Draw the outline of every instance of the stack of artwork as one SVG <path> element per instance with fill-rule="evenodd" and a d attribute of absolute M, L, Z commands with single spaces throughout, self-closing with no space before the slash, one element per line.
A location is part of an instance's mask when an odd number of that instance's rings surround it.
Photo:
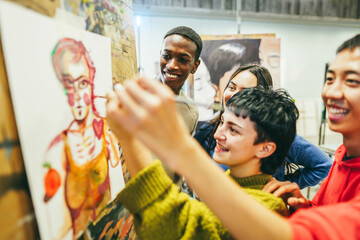
<path fill-rule="evenodd" d="M 37 221 L 42 239 L 135 239 L 132 229 L 132 217 L 122 205 L 116 202 L 116 195 L 123 188 L 128 176 L 122 155 L 116 139 L 110 131 L 105 118 L 105 95 L 112 87 L 111 42 L 108 38 L 64 25 L 54 20 L 19 6 L 6 2 L 0 2 L 0 18 L 1 38 L 7 73 L 20 141 L 24 161 Z"/>

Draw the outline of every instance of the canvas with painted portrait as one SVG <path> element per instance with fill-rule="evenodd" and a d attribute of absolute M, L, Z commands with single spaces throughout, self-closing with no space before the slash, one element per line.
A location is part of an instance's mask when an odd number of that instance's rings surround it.
<path fill-rule="evenodd" d="M 25 166 L 38 225 L 42 239 L 76 239 L 82 237 L 93 239 L 131 239 L 132 217 L 122 206 L 114 201 L 118 192 L 124 187 L 124 181 L 128 176 L 120 148 L 106 121 L 105 112 L 106 92 L 112 89 L 111 51 L 111 43 L 110 39 L 66 25 L 27 9 L 5 2 L 0 2 L 0 13 L 1 37 L 10 88 Z"/>

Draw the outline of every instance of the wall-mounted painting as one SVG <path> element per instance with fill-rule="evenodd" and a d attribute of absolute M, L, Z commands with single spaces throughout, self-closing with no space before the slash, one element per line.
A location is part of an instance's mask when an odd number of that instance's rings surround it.
<path fill-rule="evenodd" d="M 276 89 L 280 86 L 280 38 L 275 38 L 273 34 L 257 34 L 253 35 L 226 35 L 222 36 L 218 35 L 211 36 L 207 35 L 202 36 L 203 42 L 203 49 L 200 57 L 201 62 L 194 76 L 194 101 L 199 104 L 199 121 L 206 121 L 212 118 L 214 114 L 212 107 L 214 103 L 220 103 L 221 101 L 224 89 L 227 84 L 232 73 L 240 66 L 249 63 L 258 63 L 268 68 L 273 78 L 273 84 Z"/>

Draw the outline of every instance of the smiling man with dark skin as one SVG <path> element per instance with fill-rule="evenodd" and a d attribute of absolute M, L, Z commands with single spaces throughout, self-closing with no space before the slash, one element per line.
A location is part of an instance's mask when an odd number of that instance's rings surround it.
<path fill-rule="evenodd" d="M 200 37 L 193 29 L 183 26 L 179 26 L 170 30 L 165 34 L 163 44 L 160 53 L 160 73 L 158 77 L 159 80 L 169 86 L 174 93 L 178 96 L 179 100 L 185 100 L 177 103 L 178 110 L 183 118 L 190 133 L 194 132 L 198 118 L 198 110 L 195 104 L 191 104 L 192 100 L 188 97 L 185 94 L 181 89 L 189 75 L 195 73 L 200 63 L 199 57 L 202 49 L 202 42 Z"/>

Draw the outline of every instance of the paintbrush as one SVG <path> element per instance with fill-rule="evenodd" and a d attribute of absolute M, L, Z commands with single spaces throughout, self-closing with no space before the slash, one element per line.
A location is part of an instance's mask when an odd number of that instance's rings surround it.
<path fill-rule="evenodd" d="M 179 103 L 184 103 L 190 105 L 195 105 L 199 107 L 203 107 L 207 109 L 211 109 L 215 112 L 222 110 L 224 110 L 224 107 L 219 103 L 213 103 L 209 106 L 210 105 L 202 102 L 198 102 L 176 95 L 174 98 L 175 101 Z"/>
<path fill-rule="evenodd" d="M 220 103 L 214 103 L 211 105 L 204 103 L 200 102 L 196 102 L 192 100 L 176 95 L 175 97 L 174 95 L 174 100 L 179 103 L 184 103 L 190 105 L 195 105 L 199 107 L 204 107 L 208 109 L 212 109 L 215 112 L 225 109 L 224 108 Z M 124 90 L 124 86 L 122 84 L 118 83 L 116 83 L 113 88 L 117 91 L 121 91 L 120 92 Z"/>

